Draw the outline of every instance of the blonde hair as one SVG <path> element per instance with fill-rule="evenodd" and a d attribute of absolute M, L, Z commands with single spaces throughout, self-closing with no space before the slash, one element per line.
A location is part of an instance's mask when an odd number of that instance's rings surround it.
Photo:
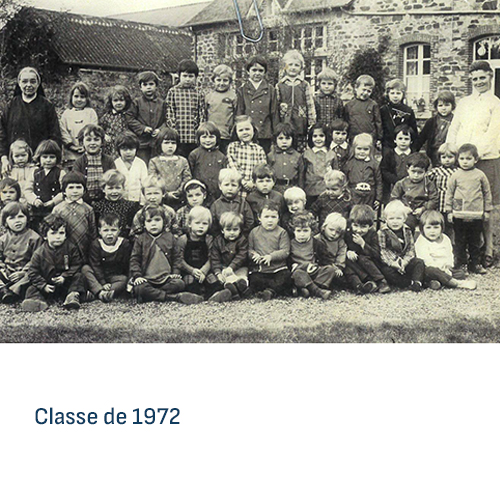
<path fill-rule="evenodd" d="M 339 185 L 345 188 L 347 184 L 347 177 L 343 172 L 339 170 L 334 169 L 327 171 L 324 177 L 324 181 L 327 187 L 331 187 L 335 185 Z"/>
<path fill-rule="evenodd" d="M 234 77 L 234 73 L 233 69 L 229 66 L 225 64 L 218 64 L 213 70 L 212 80 L 213 80 L 217 77 L 228 77 L 232 83 Z"/>
<path fill-rule="evenodd" d="M 243 220 L 242 216 L 237 213 L 230 211 L 223 213 L 220 217 L 219 224 L 222 229 L 231 228 L 237 227 L 241 229 L 243 225 Z"/>
<path fill-rule="evenodd" d="M 211 226 L 212 222 L 212 215 L 209 209 L 205 207 L 201 206 L 194 206 L 189 212 L 187 221 L 189 226 L 193 220 L 207 220 Z"/>
<path fill-rule="evenodd" d="M 242 176 L 240 172 L 234 168 L 224 168 L 219 171 L 219 185 L 226 181 L 235 181 L 239 183 L 237 184 L 241 184 Z"/>
<path fill-rule="evenodd" d="M 438 155 L 440 156 L 444 154 L 448 154 L 452 155 L 456 158 L 458 153 L 458 149 L 456 145 L 452 143 L 446 142 L 441 145 L 438 150 Z"/>
<path fill-rule="evenodd" d="M 401 200 L 394 200 L 389 202 L 386 206 L 384 210 L 384 216 L 386 219 L 388 215 L 394 214 L 398 214 L 403 215 L 406 219 L 407 217 L 408 209 Z"/>
<path fill-rule="evenodd" d="M 164 193 L 166 192 L 166 187 L 165 183 L 162 178 L 155 175 L 149 175 L 142 184 L 142 191 L 144 195 L 146 189 L 151 188 L 153 187 L 158 188 Z"/>
<path fill-rule="evenodd" d="M 284 69 L 286 70 L 286 67 L 290 62 L 295 61 L 300 63 L 301 64 L 301 68 L 304 69 L 305 63 L 304 57 L 303 56 L 298 50 L 294 49 L 286 52 L 282 59 L 282 64 Z"/>
<path fill-rule="evenodd" d="M 299 187 L 293 187 L 286 189 L 283 195 L 286 202 L 298 200 L 302 200 L 306 203 L 306 194 L 304 190 Z"/>
<path fill-rule="evenodd" d="M 324 80 L 330 80 L 337 84 L 339 78 L 335 71 L 331 68 L 327 67 L 325 67 L 319 74 L 317 77 L 318 81 L 320 82 Z"/>
<path fill-rule="evenodd" d="M 361 146 L 361 147 L 366 146 L 370 147 L 370 157 L 374 156 L 373 155 L 373 138 L 370 134 L 366 133 L 362 133 L 355 136 L 353 140 L 351 149 L 350 158 L 354 158 L 355 152 L 356 147 Z"/>
<path fill-rule="evenodd" d="M 333 227 L 342 231 L 342 232 L 346 230 L 347 225 L 347 221 L 340 213 L 332 212 L 327 216 L 321 227 L 322 232 L 327 226 Z"/>
<path fill-rule="evenodd" d="M 374 79 L 371 75 L 369 75 L 363 74 L 365 75 L 361 75 L 356 79 L 355 84 L 355 88 L 359 87 L 362 84 L 369 85 L 373 87 L 375 87 L 376 83 Z"/>
<path fill-rule="evenodd" d="M 388 95 L 389 91 L 393 89 L 394 89 L 401 91 L 405 96 L 406 90 L 406 86 L 402 80 L 398 79 L 392 79 L 386 83 L 385 88 L 386 95 Z"/>

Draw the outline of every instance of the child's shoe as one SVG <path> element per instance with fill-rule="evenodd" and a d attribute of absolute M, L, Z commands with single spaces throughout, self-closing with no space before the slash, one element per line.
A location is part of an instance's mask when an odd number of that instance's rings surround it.
<path fill-rule="evenodd" d="M 376 292 L 383 294 L 390 293 L 391 291 L 391 289 L 386 280 L 382 280 L 378 285 Z"/>
<path fill-rule="evenodd" d="M 363 293 L 367 294 L 372 293 L 376 291 L 377 287 L 376 283 L 372 281 L 367 281 L 366 283 L 362 284 L 362 287 Z"/>
<path fill-rule="evenodd" d="M 470 272 L 474 274 L 480 274 L 482 275 L 487 274 L 487 270 L 480 264 L 476 264 L 478 265 L 471 265 L 470 268 Z"/>
<path fill-rule="evenodd" d="M 275 295 L 275 293 L 274 291 L 270 289 L 266 289 L 266 290 L 259 292 L 256 295 L 256 297 L 262 299 L 263 301 L 267 301 L 272 299 Z"/>
<path fill-rule="evenodd" d="M 472 280 L 458 280 L 457 288 L 472 290 L 474 290 L 477 288 L 477 284 L 476 281 Z"/>
<path fill-rule="evenodd" d="M 323 300 L 327 300 L 331 298 L 333 294 L 333 292 L 329 290 L 320 289 L 319 294 L 318 296 Z"/>
<path fill-rule="evenodd" d="M 196 304 L 200 303 L 204 301 L 204 299 L 202 296 L 189 292 L 181 292 L 179 293 L 169 297 L 174 297 L 174 300 L 181 303 L 190 305 L 192 304 Z"/>
<path fill-rule="evenodd" d="M 440 290 L 442 287 L 441 283 L 437 280 L 431 280 L 428 285 L 429 288 L 433 290 Z"/>
<path fill-rule="evenodd" d="M 239 297 L 239 292 L 237 287 L 235 283 L 227 283 L 224 285 L 225 289 L 226 289 L 230 291 L 233 297 Z"/>
<path fill-rule="evenodd" d="M 6 290 L 1 299 L 2 304 L 13 304 L 19 300 L 19 296 L 15 294 L 9 290 Z"/>
<path fill-rule="evenodd" d="M 461 265 L 452 269 L 452 277 L 458 280 L 464 280 L 468 275 L 467 265 Z"/>
<path fill-rule="evenodd" d="M 250 288 L 246 279 L 241 279 L 235 282 L 235 284 L 238 290 L 240 297 L 243 299 L 250 297 L 252 294 L 252 292 Z"/>
<path fill-rule="evenodd" d="M 63 304 L 63 307 L 68 310 L 78 310 L 80 307 L 80 296 L 78 292 L 70 292 L 67 296 Z"/>
<path fill-rule="evenodd" d="M 22 302 L 21 306 L 21 310 L 27 312 L 38 312 L 46 310 L 48 308 L 48 304 L 45 302 L 41 300 L 33 299 L 26 299 Z"/>
<path fill-rule="evenodd" d="M 310 291 L 306 288 L 300 288 L 299 290 L 300 296 L 302 296 L 304 298 L 309 298 L 311 295 Z"/>
<path fill-rule="evenodd" d="M 114 291 L 112 290 L 107 290 L 109 291 L 103 290 L 102 289 L 99 293 L 98 298 L 104 303 L 108 303 L 112 301 L 114 297 Z"/>
<path fill-rule="evenodd" d="M 412 281 L 409 287 L 410 290 L 416 292 L 420 292 L 422 289 L 422 283 L 419 281 Z"/>
<path fill-rule="evenodd" d="M 226 302 L 231 300 L 233 295 L 231 291 L 227 288 L 224 289 L 216 292 L 207 300 L 210 302 Z"/>

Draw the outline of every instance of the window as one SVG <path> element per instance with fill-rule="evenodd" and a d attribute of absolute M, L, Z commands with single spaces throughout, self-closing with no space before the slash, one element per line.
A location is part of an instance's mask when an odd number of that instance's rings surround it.
<path fill-rule="evenodd" d="M 315 58 L 311 59 L 305 59 L 305 78 L 310 84 L 313 89 L 315 88 L 316 84 L 317 77 L 322 70 L 326 67 L 326 59 L 320 58 Z"/>
<path fill-rule="evenodd" d="M 488 61 L 494 72 L 494 77 L 493 86 L 495 94 L 500 97 L 500 36 L 491 36 L 475 41 L 473 49 L 474 60 L 484 60 Z"/>
<path fill-rule="evenodd" d="M 226 39 L 225 48 L 225 58 L 244 57 L 255 54 L 256 44 L 252 42 L 246 40 L 239 34 L 229 34 Z"/>
<path fill-rule="evenodd" d="M 279 49 L 279 34 L 277 30 L 269 30 L 267 31 L 268 41 L 268 51 L 271 52 L 277 52 Z"/>
<path fill-rule="evenodd" d="M 431 49 L 429 44 L 415 44 L 404 47 L 404 78 L 407 89 L 407 93 L 406 98 L 408 105 L 414 108 L 428 108 L 430 100 L 430 83 L 431 61 Z"/>
<path fill-rule="evenodd" d="M 325 47 L 325 26 L 308 26 L 297 29 L 293 38 L 293 48 L 300 50 L 308 50 L 321 48 Z"/>

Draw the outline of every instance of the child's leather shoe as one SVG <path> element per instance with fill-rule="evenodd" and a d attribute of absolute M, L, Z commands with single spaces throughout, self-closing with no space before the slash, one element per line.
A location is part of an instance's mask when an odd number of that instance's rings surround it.
<path fill-rule="evenodd" d="M 78 310 L 80 307 L 80 297 L 78 292 L 70 292 L 67 296 L 63 304 L 63 307 L 68 310 Z"/>

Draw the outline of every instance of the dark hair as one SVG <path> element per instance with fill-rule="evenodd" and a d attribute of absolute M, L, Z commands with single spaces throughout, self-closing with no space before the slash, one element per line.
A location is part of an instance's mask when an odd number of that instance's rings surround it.
<path fill-rule="evenodd" d="M 7 188 L 12 188 L 16 191 L 17 195 L 17 199 L 18 201 L 21 197 L 21 189 L 19 183 L 14 179 L 7 177 L 1 180 L 0 181 L 0 191 L 2 191 Z"/>
<path fill-rule="evenodd" d="M 406 159 L 405 164 L 407 169 L 410 167 L 414 167 L 424 169 L 426 172 L 430 168 L 431 164 L 431 160 L 429 158 L 425 153 L 421 153 L 417 152 L 418 153 L 413 153 L 409 155 Z"/>
<path fill-rule="evenodd" d="M 319 129 L 323 131 L 325 135 L 325 145 L 328 149 L 331 143 L 331 134 L 330 129 L 326 124 L 319 122 L 317 122 L 309 129 L 308 134 L 308 141 L 307 141 L 310 148 L 314 147 L 312 140 L 313 135 L 314 131 Z"/>
<path fill-rule="evenodd" d="M 163 127 L 160 131 L 155 141 L 153 150 L 155 155 L 161 155 L 162 151 L 161 147 L 164 140 L 171 141 L 175 141 L 178 148 L 180 140 L 179 133 L 175 129 L 167 127 Z"/>
<path fill-rule="evenodd" d="M 77 90 L 87 99 L 86 106 L 84 107 L 89 107 L 91 106 L 90 97 L 90 90 L 88 86 L 83 82 L 76 82 L 72 87 L 69 94 L 69 107 L 71 108 L 73 107 L 72 100 L 74 92 Z"/>
<path fill-rule="evenodd" d="M 193 74 L 197 77 L 199 74 L 199 68 L 197 64 L 193 60 L 189 59 L 184 59 L 179 62 L 178 67 L 178 74 L 182 73 L 186 73 Z"/>
<path fill-rule="evenodd" d="M 437 225 L 441 226 L 441 229 L 444 230 L 444 219 L 443 215 L 439 212 L 435 210 L 426 210 L 421 214 L 420 219 L 420 226 L 422 234 L 425 236 L 423 232 L 423 228 L 425 224 L 433 225 Z"/>
<path fill-rule="evenodd" d="M 353 222 L 362 225 L 368 225 L 373 226 L 375 219 L 375 213 L 373 209 L 369 205 L 363 204 L 362 205 L 358 204 L 353 206 L 351 210 L 349 215 L 349 219 L 351 223 Z"/>
<path fill-rule="evenodd" d="M 82 173 L 75 171 L 70 171 L 62 178 L 61 185 L 62 192 L 64 193 L 66 189 L 69 184 L 81 184 L 85 189 L 86 185 L 86 181 L 85 177 Z"/>
<path fill-rule="evenodd" d="M 128 88 L 122 85 L 115 85 L 110 91 L 107 96 L 106 101 L 106 109 L 111 112 L 114 108 L 112 102 L 113 98 L 122 97 L 125 99 L 125 106 L 124 111 L 130 107 L 132 101 L 130 92 L 129 92 Z"/>
<path fill-rule="evenodd" d="M 347 121 L 337 118 L 331 122 L 330 127 L 331 131 L 345 131 L 347 132 L 349 128 L 349 125 Z"/>
<path fill-rule="evenodd" d="M 307 211 L 302 211 L 295 214 L 292 218 L 291 223 L 291 227 L 294 229 L 307 227 L 313 230 L 317 230 L 317 225 L 316 220 L 314 216 L 311 212 Z"/>
<path fill-rule="evenodd" d="M 288 122 L 279 122 L 274 128 L 274 132 L 273 136 L 275 143 L 278 136 L 282 134 L 286 137 L 292 137 L 292 147 L 295 147 L 296 139 L 296 135 L 294 127 Z"/>
<path fill-rule="evenodd" d="M 274 201 L 270 200 L 266 200 L 262 205 L 259 210 L 259 216 L 262 214 L 263 210 L 267 209 L 267 210 L 279 212 L 277 213 L 280 214 L 280 207 L 278 203 Z"/>
<path fill-rule="evenodd" d="M 131 132 L 123 132 L 116 137 L 115 142 L 116 149 L 119 151 L 122 149 L 139 149 L 140 144 L 139 140 L 136 135 Z"/>
<path fill-rule="evenodd" d="M 198 128 L 196 132 L 196 141 L 200 146 L 200 138 L 204 135 L 214 135 L 217 140 L 217 145 L 219 145 L 221 134 L 219 129 L 216 124 L 210 121 L 208 121 L 201 124 Z"/>
<path fill-rule="evenodd" d="M 409 136 L 411 140 L 411 143 L 413 143 L 415 139 L 414 131 L 413 130 L 409 125 L 405 124 L 400 124 L 395 127 L 394 132 L 394 137 L 395 139 L 397 135 L 402 132 L 405 135 Z"/>
<path fill-rule="evenodd" d="M 275 181 L 276 179 L 275 173 L 273 169 L 271 168 L 266 164 L 261 164 L 254 168 L 253 172 L 252 173 L 252 178 L 254 182 L 258 179 L 270 178 Z"/>
<path fill-rule="evenodd" d="M 85 136 L 86 135 L 94 134 L 99 137 L 104 141 L 105 136 L 105 132 L 103 128 L 101 126 L 94 124 L 87 124 L 87 125 L 83 127 L 80 131 L 77 136 L 78 141 L 82 144 Z"/>
<path fill-rule="evenodd" d="M 457 158 L 461 153 L 470 152 L 474 157 L 477 161 L 479 159 L 479 155 L 477 147 L 473 144 L 469 143 L 466 143 L 459 147 L 459 148 L 457 152 Z"/>
<path fill-rule="evenodd" d="M 43 222 L 41 228 L 42 236 L 46 236 L 49 230 L 58 231 L 63 226 L 67 231 L 67 223 L 65 219 L 58 215 L 51 213 L 43 219 Z"/>
<path fill-rule="evenodd" d="M 451 91 L 447 90 L 443 90 L 438 93 L 438 94 L 436 98 L 433 103 L 434 108 L 437 109 L 438 102 L 440 101 L 452 105 L 452 109 L 454 110 L 456 106 L 456 102 L 454 94 Z"/>
<path fill-rule="evenodd" d="M 144 206 L 141 212 L 139 212 L 139 222 L 144 229 L 145 225 L 146 218 L 151 218 L 155 216 L 161 216 L 164 222 L 164 229 L 166 229 L 170 224 L 172 220 L 170 213 L 160 206 L 156 204 L 148 204 Z"/>
<path fill-rule="evenodd" d="M 7 218 L 16 215 L 21 212 L 27 217 L 28 221 L 30 216 L 28 207 L 26 204 L 15 201 L 7 203 L 1 212 L 1 225 L 7 228 L 6 222 Z"/>
<path fill-rule="evenodd" d="M 98 220 L 98 227 L 100 228 L 104 224 L 106 224 L 110 226 L 115 226 L 120 227 L 120 226 L 121 221 L 119 215 L 115 213 L 108 212 L 101 215 Z"/>
<path fill-rule="evenodd" d="M 493 71 L 490 64 L 486 61 L 484 60 L 480 60 L 482 61 L 477 61 L 473 62 L 469 68 L 469 73 L 476 71 L 483 71 L 491 73 L 493 73 Z"/>
<path fill-rule="evenodd" d="M 258 55 L 253 55 L 247 62 L 245 66 L 246 71 L 247 70 L 248 72 L 250 68 L 256 64 L 263 66 L 267 74 L 268 66 L 266 59 L 262 56 Z"/>
<path fill-rule="evenodd" d="M 157 74 L 153 71 L 142 71 L 144 72 L 140 72 L 137 76 L 137 79 L 139 83 L 139 85 L 146 82 L 153 81 L 158 85 L 160 80 Z"/>
<path fill-rule="evenodd" d="M 33 158 L 35 162 L 39 163 L 41 155 L 48 154 L 52 154 L 56 156 L 56 160 L 58 164 L 61 162 L 62 154 L 61 149 L 57 142 L 51 139 L 47 139 L 40 142 L 40 143 L 36 149 L 35 153 Z"/>

